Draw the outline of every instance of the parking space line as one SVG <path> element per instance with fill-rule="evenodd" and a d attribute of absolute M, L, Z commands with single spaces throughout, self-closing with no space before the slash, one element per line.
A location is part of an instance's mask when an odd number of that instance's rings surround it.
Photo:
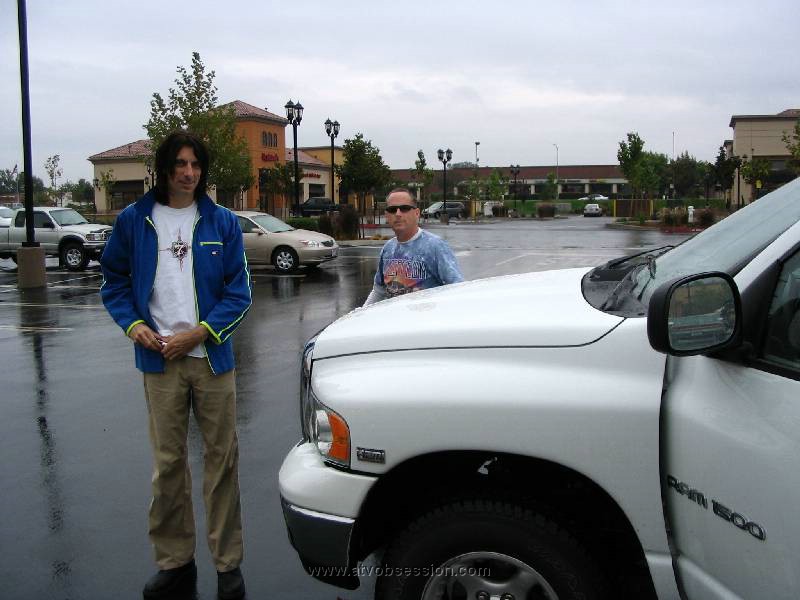
<path fill-rule="evenodd" d="M 9 330 L 25 332 L 60 332 L 73 331 L 73 328 L 47 327 L 30 327 L 11 325 L 0 325 L 0 330 Z"/>
<path fill-rule="evenodd" d="M 47 304 L 35 303 L 27 303 L 5 302 L 0 303 L 0 307 L 17 307 L 40 308 L 48 308 L 50 307 L 76 309 L 96 309 L 105 310 L 104 306 L 100 304 L 96 305 L 59 304 L 45 303 Z"/>

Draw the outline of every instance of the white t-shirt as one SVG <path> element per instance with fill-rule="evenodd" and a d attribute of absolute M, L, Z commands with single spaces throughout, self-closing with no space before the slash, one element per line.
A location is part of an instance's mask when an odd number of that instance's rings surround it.
<path fill-rule="evenodd" d="M 149 309 L 159 335 L 168 336 L 192 329 L 198 325 L 193 277 L 193 260 L 192 243 L 194 226 L 197 219 L 197 205 L 193 202 L 190 206 L 177 209 L 156 202 L 152 212 L 152 219 L 156 229 L 158 242 L 158 259 L 154 286 L 149 302 Z M 201 344 L 191 350 L 187 355 L 197 357 L 205 357 L 205 347 Z"/>

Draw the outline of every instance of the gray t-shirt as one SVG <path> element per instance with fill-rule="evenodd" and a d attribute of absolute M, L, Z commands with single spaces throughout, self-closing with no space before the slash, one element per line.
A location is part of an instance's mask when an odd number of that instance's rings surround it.
<path fill-rule="evenodd" d="M 454 254 L 446 242 L 438 236 L 427 231 L 420 229 L 408 242 L 399 242 L 396 237 L 388 241 L 382 249 L 375 277 L 373 290 L 365 304 L 367 305 L 379 300 L 434 287 L 463 281 L 463 277 Z"/>

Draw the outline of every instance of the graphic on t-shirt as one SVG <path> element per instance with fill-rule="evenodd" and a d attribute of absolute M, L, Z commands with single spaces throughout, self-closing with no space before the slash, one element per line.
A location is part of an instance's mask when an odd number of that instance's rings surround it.
<path fill-rule="evenodd" d="M 384 281 L 386 288 L 387 296 L 392 297 L 415 291 L 427 277 L 427 271 L 425 262 L 407 259 L 394 258 L 389 260 L 384 268 Z"/>
<path fill-rule="evenodd" d="M 177 240 L 172 242 L 169 248 L 162 249 L 162 251 L 166 251 L 171 252 L 172 256 L 179 261 L 180 270 L 182 271 L 184 259 L 187 257 L 191 248 L 188 242 L 183 240 L 179 230 Z"/>

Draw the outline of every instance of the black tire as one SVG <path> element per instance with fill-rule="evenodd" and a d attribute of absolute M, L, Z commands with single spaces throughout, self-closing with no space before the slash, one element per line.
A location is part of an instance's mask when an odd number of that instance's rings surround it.
<path fill-rule="evenodd" d="M 293 271 L 299 266 L 299 259 L 297 253 L 291 248 L 287 246 L 280 246 L 274 250 L 272 257 L 272 263 L 279 272 L 286 273 Z"/>
<path fill-rule="evenodd" d="M 376 589 L 375 600 L 419 600 L 477 598 L 479 591 L 491 589 L 491 597 L 509 592 L 515 598 L 534 598 L 568 600 L 596 600 L 604 597 L 604 583 L 599 570 L 580 545 L 554 522 L 520 504 L 492 499 L 464 499 L 435 509 L 416 520 L 391 543 L 386 551 Z M 467 576 L 447 576 L 442 573 L 447 568 L 457 569 L 465 566 L 489 571 L 478 576 L 474 570 Z M 498 591 L 498 585 L 505 585 L 508 591 Z M 440 595 L 445 589 L 450 591 L 447 595 Z"/>
<path fill-rule="evenodd" d="M 75 242 L 68 242 L 61 247 L 60 254 L 60 259 L 63 265 L 70 271 L 80 271 L 84 270 L 89 261 L 89 256 L 82 244 Z"/>

